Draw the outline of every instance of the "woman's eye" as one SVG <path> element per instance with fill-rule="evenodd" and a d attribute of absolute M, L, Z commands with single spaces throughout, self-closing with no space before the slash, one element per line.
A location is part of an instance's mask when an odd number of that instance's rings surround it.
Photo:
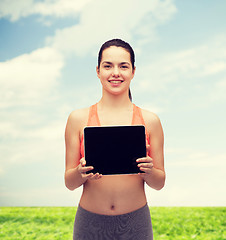
<path fill-rule="evenodd" d="M 122 65 L 121 68 L 126 69 L 129 67 L 126 65 Z"/>
<path fill-rule="evenodd" d="M 111 67 L 110 65 L 104 65 L 104 68 L 108 68 L 107 69 Z"/>

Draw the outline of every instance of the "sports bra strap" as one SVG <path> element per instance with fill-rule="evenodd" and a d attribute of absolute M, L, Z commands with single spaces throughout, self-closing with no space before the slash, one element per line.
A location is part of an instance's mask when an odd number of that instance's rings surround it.
<path fill-rule="evenodd" d="M 133 114 L 132 125 L 136 125 L 141 124 L 145 126 L 145 123 L 142 115 L 141 108 L 140 108 L 134 104 L 133 103 L 134 108 L 133 109 Z"/>
<path fill-rule="evenodd" d="M 97 111 L 97 103 L 91 106 L 90 105 L 89 114 L 87 125 L 88 126 L 101 126 L 98 116 Z"/>

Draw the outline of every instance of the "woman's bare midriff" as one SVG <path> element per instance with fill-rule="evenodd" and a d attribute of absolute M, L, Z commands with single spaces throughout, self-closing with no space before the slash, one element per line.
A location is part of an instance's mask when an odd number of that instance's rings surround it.
<path fill-rule="evenodd" d="M 94 213 L 106 215 L 117 215 L 126 213 L 134 211 L 144 206 L 147 202 L 144 189 L 144 182 L 142 178 L 136 174 L 131 175 L 118 175 L 104 176 L 98 180 L 89 180 L 84 184 L 82 196 L 80 202 L 80 206 L 89 211 Z"/>

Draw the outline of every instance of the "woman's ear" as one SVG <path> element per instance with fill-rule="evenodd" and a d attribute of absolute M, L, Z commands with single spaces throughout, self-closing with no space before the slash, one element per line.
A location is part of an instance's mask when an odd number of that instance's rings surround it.
<path fill-rule="evenodd" d="M 136 69 L 135 65 L 132 71 L 133 77 L 134 77 Z"/>
<path fill-rule="evenodd" d="M 100 71 L 98 66 L 97 65 L 96 70 L 98 78 L 100 78 L 99 73 Z"/>

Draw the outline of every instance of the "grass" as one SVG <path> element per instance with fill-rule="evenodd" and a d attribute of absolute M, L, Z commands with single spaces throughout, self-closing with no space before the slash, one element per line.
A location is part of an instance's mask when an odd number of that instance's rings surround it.
<path fill-rule="evenodd" d="M 191 239 L 200 240 L 226 240 L 226 208 L 224 207 L 161 207 L 159 208 L 151 208 L 151 213 L 153 222 L 153 226 L 154 236 L 156 240 L 193 240 Z"/>
<path fill-rule="evenodd" d="M 150 207 L 155 240 L 222 240 L 226 240 L 226 207 Z M 76 208 L 70 207 L 2 207 L 0 210 L 0 239 L 9 240 L 67 240 L 72 239 L 73 224 L 76 211 Z"/>

